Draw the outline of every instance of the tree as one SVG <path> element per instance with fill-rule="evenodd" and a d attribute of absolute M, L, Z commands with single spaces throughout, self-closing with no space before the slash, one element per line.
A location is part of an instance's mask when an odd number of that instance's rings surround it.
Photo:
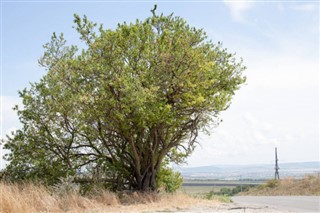
<path fill-rule="evenodd" d="M 103 29 L 102 24 L 97 30 L 97 24 L 90 22 L 85 15 L 82 19 L 75 14 L 75 27 L 86 46 L 81 52 L 77 46 L 67 46 L 62 33 L 59 37 L 54 33 L 50 42 L 44 45 L 45 52 L 38 63 L 48 71 L 39 82 L 31 84 L 30 88 L 20 92 L 24 108 L 14 107 L 24 127 L 15 133 L 14 137 L 8 139 L 4 147 L 12 152 L 5 157 L 10 163 L 7 169 L 13 179 L 32 179 L 36 177 L 52 185 L 59 177 L 74 175 L 93 179 L 97 177 L 106 182 L 115 190 L 132 189 L 144 191 L 149 190 L 156 190 L 156 178 L 164 157 L 173 162 L 181 162 L 194 151 L 198 133 L 213 125 L 219 125 L 219 112 L 227 109 L 235 92 L 246 79 L 241 75 L 245 67 L 219 43 L 216 45 L 209 41 L 204 31 L 190 26 L 182 18 L 171 15 L 157 15 L 154 8 L 152 16 L 143 21 L 119 24 L 115 30 Z"/>

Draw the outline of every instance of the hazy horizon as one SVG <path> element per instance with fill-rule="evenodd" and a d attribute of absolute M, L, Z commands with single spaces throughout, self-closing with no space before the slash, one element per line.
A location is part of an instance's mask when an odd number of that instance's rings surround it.
<path fill-rule="evenodd" d="M 203 166 L 196 166 L 180 165 L 176 165 L 177 167 L 184 168 L 192 168 L 207 167 L 218 166 L 216 167 L 223 166 L 253 166 L 270 165 L 274 165 L 274 163 L 251 163 L 239 164 L 235 163 L 225 164 L 221 163 L 223 164 L 215 164 Z M 319 165 L 319 170 L 320 168 L 320 161 L 303 161 L 301 162 L 286 162 L 284 163 L 278 162 L 279 166 L 289 164 L 299 164 L 314 163 L 318 163 Z M 173 167 L 175 167 L 174 165 Z"/>

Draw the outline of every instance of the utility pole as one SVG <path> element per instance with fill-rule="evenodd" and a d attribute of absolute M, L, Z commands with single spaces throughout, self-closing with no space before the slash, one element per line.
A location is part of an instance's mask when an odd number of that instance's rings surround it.
<path fill-rule="evenodd" d="M 278 165 L 277 149 L 278 148 L 275 148 L 275 180 L 279 180 L 280 179 L 279 176 L 279 171 L 278 170 L 280 169 Z"/>

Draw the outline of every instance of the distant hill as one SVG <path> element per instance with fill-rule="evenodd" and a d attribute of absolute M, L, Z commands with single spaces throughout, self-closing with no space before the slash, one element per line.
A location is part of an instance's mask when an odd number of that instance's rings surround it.
<path fill-rule="evenodd" d="M 199 167 L 187 168 L 182 167 L 178 168 L 175 168 L 175 170 L 179 171 L 185 179 L 221 179 L 228 180 L 249 179 L 270 179 L 274 177 L 274 164 L 258 164 L 254 165 L 216 165 Z M 280 170 L 279 169 L 280 177 L 293 177 L 298 178 L 302 177 L 306 174 L 320 174 L 320 161 L 313 162 L 286 163 L 279 164 Z"/>

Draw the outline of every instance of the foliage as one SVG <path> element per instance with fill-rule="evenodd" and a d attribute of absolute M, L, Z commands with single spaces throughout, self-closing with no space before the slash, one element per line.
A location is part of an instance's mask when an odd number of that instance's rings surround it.
<path fill-rule="evenodd" d="M 177 192 L 175 191 L 180 188 L 183 182 L 183 178 L 182 178 L 180 173 L 170 168 L 165 165 L 161 167 L 157 175 L 157 187 L 160 188 L 164 188 L 165 191 L 169 193 Z"/>
<path fill-rule="evenodd" d="M 221 188 L 219 192 L 215 192 L 211 191 L 210 193 L 213 193 L 215 195 L 220 195 L 233 196 L 241 192 L 244 192 L 249 191 L 250 188 L 254 187 L 254 185 L 243 185 L 241 186 L 237 186 L 233 188 Z"/>
<path fill-rule="evenodd" d="M 268 180 L 265 184 L 258 186 L 261 188 L 273 188 L 277 187 L 280 183 L 280 181 L 278 180 L 270 179 L 272 180 Z"/>
<path fill-rule="evenodd" d="M 211 191 L 205 195 L 205 199 L 210 200 L 219 200 L 221 202 L 228 203 L 232 202 L 231 197 L 230 199 L 230 195 L 226 194 L 216 194 L 215 192 Z"/>
<path fill-rule="evenodd" d="M 23 108 L 16 106 L 15 109 L 23 126 L 13 137 L 8 137 L 5 146 L 11 152 L 5 156 L 11 164 L 6 168 L 12 180 L 39 179 L 50 185 L 56 183 L 60 177 L 83 174 L 93 182 L 97 174 L 100 181 L 108 182 L 114 190 L 130 189 L 143 190 L 156 190 L 156 178 L 164 158 L 179 163 L 191 154 L 194 149 L 198 133 L 213 125 L 219 125 L 219 113 L 228 108 L 235 91 L 246 81 L 242 74 L 245 68 L 220 43 L 216 45 L 209 41 L 204 31 L 190 26 L 180 17 L 157 15 L 154 8 L 152 16 L 142 21 L 138 20 L 134 23 L 120 23 L 116 29 L 103 29 L 102 24 L 97 30 L 97 24 L 90 22 L 87 17 L 81 18 L 75 14 L 75 27 L 86 46 L 81 52 L 77 46 L 67 46 L 63 34 L 59 35 L 53 34 L 50 42 L 44 45 L 45 52 L 38 62 L 47 70 L 47 74 L 29 88 L 19 92 L 23 102 Z"/>

